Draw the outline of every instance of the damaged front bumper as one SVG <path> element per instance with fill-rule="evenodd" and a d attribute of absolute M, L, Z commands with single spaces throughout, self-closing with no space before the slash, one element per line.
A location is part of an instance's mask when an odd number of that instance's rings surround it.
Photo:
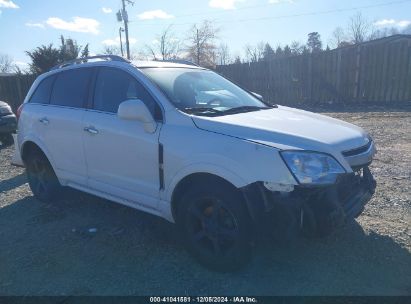
<path fill-rule="evenodd" d="M 335 184 L 327 186 L 296 186 L 294 190 L 290 192 L 275 192 L 267 190 L 261 183 L 256 183 L 248 186 L 244 189 L 244 193 L 251 215 L 259 228 L 269 232 L 278 238 L 288 238 L 302 233 L 308 236 L 326 235 L 343 225 L 347 221 L 351 220 L 359 216 L 362 212 L 366 203 L 370 200 L 375 191 L 376 183 L 368 167 L 368 166 L 356 168 L 355 172 L 343 174 L 338 178 Z"/>

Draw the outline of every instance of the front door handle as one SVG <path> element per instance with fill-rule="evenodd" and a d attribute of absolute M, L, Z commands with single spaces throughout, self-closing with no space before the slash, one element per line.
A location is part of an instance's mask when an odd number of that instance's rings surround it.
<path fill-rule="evenodd" d="M 48 125 L 49 124 L 49 120 L 45 117 L 40 119 L 39 118 L 39 122 L 40 122 L 45 125 Z"/>
<path fill-rule="evenodd" d="M 86 127 L 85 126 L 84 131 L 88 132 L 92 134 L 98 134 L 99 132 L 98 130 L 93 127 Z"/>

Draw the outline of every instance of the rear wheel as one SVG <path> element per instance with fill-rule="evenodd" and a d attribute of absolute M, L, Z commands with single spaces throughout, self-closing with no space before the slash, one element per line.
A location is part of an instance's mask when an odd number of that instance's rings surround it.
<path fill-rule="evenodd" d="M 227 186 L 223 187 L 217 183 L 208 183 L 206 188 L 205 186 L 188 190 L 183 196 L 179 210 L 177 222 L 184 242 L 189 252 L 202 264 L 214 270 L 221 271 L 233 271 L 238 269 L 245 265 L 250 259 L 252 255 L 252 227 L 250 218 L 242 198 L 238 191 Z"/>
<path fill-rule="evenodd" d="M 50 202 L 56 199 L 57 195 L 62 188 L 55 174 L 55 173 L 48 160 L 42 152 L 38 151 L 33 151 L 28 157 L 26 163 L 26 169 L 29 185 L 35 197 L 44 202 Z"/>

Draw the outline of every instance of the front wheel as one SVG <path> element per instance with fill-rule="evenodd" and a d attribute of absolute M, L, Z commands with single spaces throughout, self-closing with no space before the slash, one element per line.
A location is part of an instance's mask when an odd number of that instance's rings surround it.
<path fill-rule="evenodd" d="M 209 268 L 219 271 L 234 271 L 244 266 L 250 259 L 252 255 L 252 227 L 250 218 L 242 198 L 238 191 L 227 186 L 222 186 L 221 183 L 207 183 L 207 187 L 204 186 L 188 190 L 181 200 L 181 204 L 179 209 L 177 223 L 187 249 L 199 262 Z"/>
<path fill-rule="evenodd" d="M 57 178 L 54 171 L 45 155 L 39 151 L 34 151 L 28 158 L 26 162 L 26 169 L 29 185 L 35 197 L 44 202 L 48 203 L 56 199 L 57 195 L 62 188 Z"/>

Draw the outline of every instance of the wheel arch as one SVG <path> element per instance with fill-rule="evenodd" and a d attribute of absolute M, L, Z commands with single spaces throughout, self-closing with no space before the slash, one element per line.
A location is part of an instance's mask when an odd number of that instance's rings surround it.
<path fill-rule="evenodd" d="M 192 173 L 184 177 L 176 184 L 171 195 L 171 211 L 174 221 L 177 217 L 178 208 L 180 199 L 184 194 L 186 190 L 197 185 L 214 183 L 216 182 L 223 186 L 232 188 L 237 191 L 240 191 L 240 189 L 236 187 L 233 183 L 222 177 L 218 175 L 206 172 L 195 172 L 197 173 Z"/>
<path fill-rule="evenodd" d="M 21 152 L 21 158 L 24 164 L 26 165 L 27 158 L 29 154 L 33 151 L 38 151 L 42 153 L 45 156 L 55 172 L 55 167 L 53 163 L 53 160 L 51 159 L 49 154 L 46 149 L 34 141 L 32 140 L 27 140 L 22 143 L 20 150 Z"/>

